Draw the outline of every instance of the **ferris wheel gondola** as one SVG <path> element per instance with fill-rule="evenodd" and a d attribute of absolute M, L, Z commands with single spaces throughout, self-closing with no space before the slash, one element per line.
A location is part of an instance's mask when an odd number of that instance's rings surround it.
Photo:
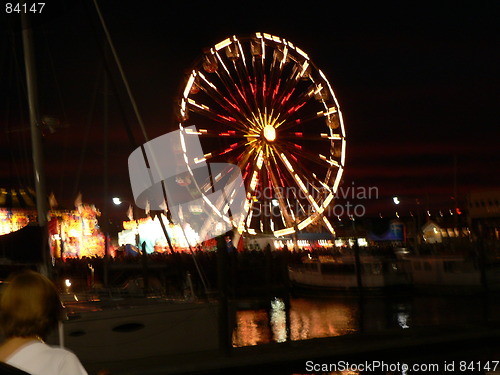
<path fill-rule="evenodd" d="M 253 233 L 273 233 L 276 237 L 291 234 L 319 220 L 333 233 L 334 229 L 327 218 L 328 208 L 333 202 L 345 167 L 346 137 L 342 114 L 333 90 L 324 73 L 318 69 L 305 52 L 288 40 L 265 33 L 257 33 L 244 37 L 233 36 L 204 51 L 200 59 L 194 63 L 182 91 L 179 108 L 180 127 L 185 130 L 184 135 L 199 137 L 204 153 L 197 162 L 232 163 L 240 168 L 245 185 L 246 199 L 244 206 L 245 217 L 238 225 L 238 230 Z"/>

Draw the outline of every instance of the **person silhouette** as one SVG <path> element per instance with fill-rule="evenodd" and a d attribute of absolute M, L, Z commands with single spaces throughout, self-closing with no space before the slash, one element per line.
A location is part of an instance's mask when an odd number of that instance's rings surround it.
<path fill-rule="evenodd" d="M 46 277 L 41 274 L 31 270 L 26 270 L 12 276 L 6 281 L 0 300 L 0 325 L 6 339 L 0 346 L 0 361 L 33 375 L 88 375 L 81 363 L 75 354 L 63 348 L 50 346 L 45 343 L 48 334 L 57 327 L 58 323 L 62 319 L 63 308 L 55 285 Z"/>

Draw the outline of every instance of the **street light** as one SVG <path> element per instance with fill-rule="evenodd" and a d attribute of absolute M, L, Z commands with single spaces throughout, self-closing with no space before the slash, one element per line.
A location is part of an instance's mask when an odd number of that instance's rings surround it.
<path fill-rule="evenodd" d="M 113 197 L 112 200 L 115 205 L 121 205 L 119 204 L 123 203 L 119 197 Z"/>
<path fill-rule="evenodd" d="M 400 203 L 400 201 L 398 197 L 396 196 L 394 196 L 393 199 L 394 204 L 399 205 Z"/>

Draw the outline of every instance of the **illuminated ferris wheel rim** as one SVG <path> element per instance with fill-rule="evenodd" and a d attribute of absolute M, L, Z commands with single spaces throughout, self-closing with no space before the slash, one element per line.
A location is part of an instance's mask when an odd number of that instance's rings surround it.
<path fill-rule="evenodd" d="M 320 159 L 330 164 L 329 169 L 336 168 L 336 175 L 331 186 L 319 181 L 329 194 L 318 203 L 308 191 L 301 176 L 295 170 L 285 152 L 276 152 L 273 157 L 284 165 L 292 177 L 293 181 L 306 196 L 309 203 L 313 208 L 313 214 L 300 220 L 294 220 L 293 224 L 282 229 L 273 231 L 274 235 L 279 236 L 287 235 L 303 229 L 321 217 L 329 230 L 334 233 L 333 228 L 324 214 L 325 210 L 332 202 L 339 186 L 345 165 L 346 139 L 344 122 L 337 99 L 330 83 L 322 71 L 316 67 L 307 54 L 288 40 L 270 34 L 258 32 L 250 36 L 242 37 L 233 36 L 225 39 L 204 52 L 203 58 L 206 62 L 214 64 L 215 68 L 205 67 L 191 70 L 182 94 L 180 105 L 181 129 L 185 128 L 182 122 L 189 117 L 189 111 L 193 110 L 209 112 L 210 108 L 205 104 L 199 103 L 191 97 L 197 90 L 197 82 L 201 81 L 211 89 L 217 89 L 206 75 L 217 71 L 217 64 L 221 65 L 227 76 L 231 74 L 220 55 L 224 50 L 228 57 L 232 54 L 246 63 L 241 42 L 253 43 L 252 48 L 257 47 L 257 54 L 251 52 L 254 58 L 260 52 L 262 61 L 264 61 L 267 47 L 271 47 L 275 52 L 278 48 L 281 55 L 280 67 L 290 61 L 294 62 L 298 68 L 296 79 L 310 79 L 315 87 L 314 92 L 308 93 L 309 97 L 313 96 L 319 96 L 324 109 L 314 114 L 318 118 L 324 117 L 327 124 L 331 117 L 336 116 L 338 120 L 338 131 L 333 133 L 334 126 L 328 126 L 328 130 L 318 136 L 328 142 L 340 142 L 340 155 L 336 161 L 331 155 L 318 155 Z M 249 181 L 249 187 L 245 209 L 249 213 L 252 206 L 252 197 L 258 183 L 257 176 L 261 169 L 266 157 L 270 160 L 269 155 L 265 155 L 263 147 L 255 147 L 257 140 L 264 142 L 271 147 L 280 136 L 280 127 L 286 122 L 287 118 L 281 114 L 276 114 L 273 107 L 267 106 L 257 108 L 258 113 L 253 113 L 244 120 L 248 123 L 247 132 L 244 136 L 253 149 L 254 156 L 253 160 L 257 168 L 247 177 Z M 211 133 L 208 129 L 199 129 L 195 131 L 188 129 L 187 134 L 207 135 Z M 204 157 L 194 161 L 200 163 L 212 157 L 212 153 L 207 153 Z M 218 136 L 231 136 L 236 133 L 227 131 Z M 312 78 L 311 70 L 317 71 L 318 77 Z M 333 105 L 323 98 L 328 97 L 333 101 Z M 237 228 L 241 231 L 245 230 L 244 225 Z M 250 227 L 247 231 L 251 233 Z"/>

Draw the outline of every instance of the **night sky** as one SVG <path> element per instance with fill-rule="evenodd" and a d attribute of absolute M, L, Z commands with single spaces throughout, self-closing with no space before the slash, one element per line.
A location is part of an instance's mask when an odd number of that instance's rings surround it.
<path fill-rule="evenodd" d="M 133 1 L 99 1 L 102 12 L 136 100 L 150 139 L 176 129 L 175 102 L 190 66 L 203 50 L 232 35 L 246 35 L 259 30 L 286 38 L 305 51 L 330 80 L 343 112 L 348 142 L 344 186 L 378 187 L 379 197 L 365 202 L 371 213 L 394 211 L 390 197 L 398 195 L 403 203 L 398 210 L 412 209 L 417 200 L 430 209 L 452 209 L 455 186 L 460 200 L 470 191 L 500 187 L 499 124 L 499 3 L 495 1 L 407 5 L 367 5 L 363 2 L 346 5 L 342 2 L 310 2 L 288 5 L 284 2 L 249 2 L 245 3 L 197 2 Z M 33 16 L 41 114 L 58 120 L 54 133 L 45 132 L 44 141 L 48 191 L 54 193 L 61 207 L 71 208 L 79 191 L 86 203 L 94 203 L 102 210 L 114 195 L 132 201 L 127 168 L 127 156 L 144 140 L 108 48 L 92 2 L 87 1 L 47 1 L 42 14 Z M 33 177 L 30 166 L 28 121 L 18 16 L 2 14 L 0 62 L 0 187 L 32 186 Z M 105 195 L 105 118 L 109 123 L 108 156 L 109 188 Z M 111 215 L 125 217 L 125 208 L 109 207 Z"/>

